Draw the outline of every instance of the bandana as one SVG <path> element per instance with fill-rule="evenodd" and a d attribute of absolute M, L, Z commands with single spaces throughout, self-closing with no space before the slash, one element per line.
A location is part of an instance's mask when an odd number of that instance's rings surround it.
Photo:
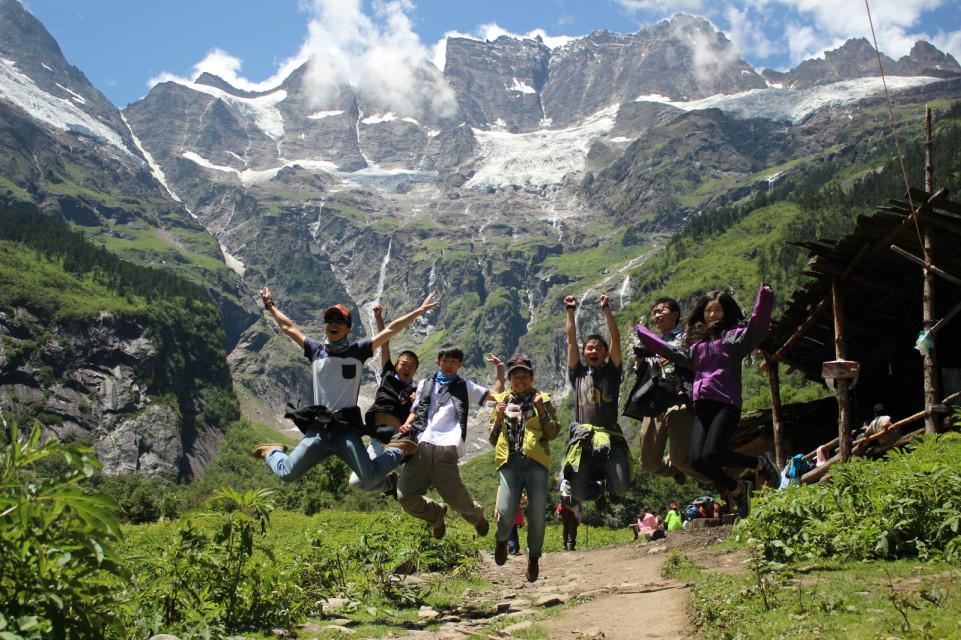
<path fill-rule="evenodd" d="M 340 353 L 344 351 L 349 347 L 350 343 L 347 336 L 336 341 L 332 341 L 327 337 L 324 338 L 324 345 L 326 350 L 330 353 Z"/>
<path fill-rule="evenodd" d="M 450 376 L 445 375 L 442 371 L 437 371 L 435 374 L 435 379 L 440 385 L 445 386 L 450 384 L 460 379 L 460 376 L 456 373 Z"/>

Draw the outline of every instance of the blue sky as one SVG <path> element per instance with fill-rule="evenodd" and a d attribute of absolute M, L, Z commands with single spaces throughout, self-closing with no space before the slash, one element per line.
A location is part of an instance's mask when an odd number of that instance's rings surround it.
<path fill-rule="evenodd" d="M 331 57 L 344 76 L 352 80 L 389 60 L 427 57 L 442 63 L 443 38 L 450 33 L 483 38 L 505 33 L 523 35 L 538 31 L 546 36 L 580 36 L 598 28 L 627 33 L 681 11 L 705 17 L 730 38 L 752 66 L 785 69 L 840 45 L 849 37 L 871 36 L 863 0 L 499 0 L 469 1 L 453 0 L 204 0 L 152 2 L 141 0 L 20 0 L 56 38 L 69 61 L 86 73 L 91 82 L 121 108 L 145 95 L 152 82 L 170 77 L 191 78 L 204 69 L 244 88 L 267 89 L 307 56 L 320 50 Z M 916 40 L 925 38 L 961 60 L 961 11 L 957 0 L 871 0 L 871 10 L 881 50 L 895 58 L 905 55 Z M 564 41 L 546 38 L 549 45 Z"/>

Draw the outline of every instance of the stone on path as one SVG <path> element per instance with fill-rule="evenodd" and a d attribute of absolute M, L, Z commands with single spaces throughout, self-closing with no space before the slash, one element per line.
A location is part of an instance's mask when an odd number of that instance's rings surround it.
<path fill-rule="evenodd" d="M 529 621 L 524 621 L 509 626 L 501 630 L 501 635 L 511 636 L 519 632 L 527 629 L 533 626 L 533 622 Z"/>
<path fill-rule="evenodd" d="M 570 600 L 570 596 L 565 594 L 544 594 L 535 602 L 535 606 L 540 607 L 551 607 L 563 604 Z"/>

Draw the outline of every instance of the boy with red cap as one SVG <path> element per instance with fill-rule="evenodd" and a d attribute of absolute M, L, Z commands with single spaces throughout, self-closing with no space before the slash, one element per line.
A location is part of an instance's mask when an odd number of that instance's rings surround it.
<path fill-rule="evenodd" d="M 364 362 L 373 356 L 373 351 L 410 324 L 415 319 L 438 305 L 430 293 L 418 308 L 395 320 L 372 338 L 354 342 L 348 341 L 352 323 L 349 308 L 339 303 L 324 311 L 325 336 L 322 341 L 307 336 L 284 314 L 275 305 L 270 291 L 265 287 L 261 292 L 263 303 L 283 332 L 302 348 L 312 368 L 314 405 L 321 405 L 337 419 L 334 423 L 310 427 L 293 452 L 288 455 L 286 446 L 272 443 L 259 445 L 251 451 L 255 457 L 263 458 L 274 473 L 283 480 L 295 480 L 332 453 L 343 459 L 362 481 L 369 483 L 382 478 L 386 489 L 386 475 L 417 450 L 416 444 L 408 440 L 394 440 L 389 443 L 382 454 L 373 459 L 368 456 L 362 441 L 363 419 L 357 403 Z"/>

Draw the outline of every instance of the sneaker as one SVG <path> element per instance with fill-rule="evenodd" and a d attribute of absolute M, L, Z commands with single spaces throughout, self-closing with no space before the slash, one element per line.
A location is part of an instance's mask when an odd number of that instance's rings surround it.
<path fill-rule="evenodd" d="M 489 530 L 489 523 L 486 519 L 482 517 L 480 521 L 474 525 L 476 533 L 480 537 L 484 537 L 488 534 Z"/>
<path fill-rule="evenodd" d="M 539 575 L 539 558 L 528 556 L 528 561 L 527 568 L 526 577 L 529 582 L 535 582 Z"/>
<path fill-rule="evenodd" d="M 287 446 L 281 443 L 267 443 L 263 444 L 260 444 L 254 447 L 251 451 L 251 455 L 256 458 L 266 459 L 270 452 L 274 450 L 279 449 L 286 453 L 289 450 Z"/>
<path fill-rule="evenodd" d="M 417 445 L 415 441 L 404 439 L 393 439 L 384 446 L 385 451 L 393 449 L 399 450 L 404 454 L 400 464 L 406 463 L 413 457 L 417 450 Z"/>
<path fill-rule="evenodd" d="M 446 504 L 440 504 L 441 511 L 440 518 L 433 525 L 432 530 L 432 534 L 435 539 L 442 539 L 446 533 L 446 515 L 448 508 Z"/>
<path fill-rule="evenodd" d="M 397 491 L 398 483 L 398 473 L 391 471 L 386 477 L 389 484 L 388 488 L 383 491 L 384 495 L 392 498 L 397 501 L 398 497 Z"/>
<path fill-rule="evenodd" d="M 748 480 L 742 480 L 738 482 L 740 489 L 740 493 L 734 498 L 737 505 L 737 510 L 739 517 L 744 518 L 749 516 L 751 505 L 751 495 L 753 488 L 753 483 Z"/>
<path fill-rule="evenodd" d="M 505 564 L 508 557 L 508 542 L 506 541 L 496 541 L 494 555 L 495 563 L 500 566 Z"/>
<path fill-rule="evenodd" d="M 761 478 L 769 484 L 774 485 L 779 484 L 780 476 L 776 463 L 772 455 L 768 452 L 763 452 L 758 458 L 758 462 L 757 471 Z"/>

